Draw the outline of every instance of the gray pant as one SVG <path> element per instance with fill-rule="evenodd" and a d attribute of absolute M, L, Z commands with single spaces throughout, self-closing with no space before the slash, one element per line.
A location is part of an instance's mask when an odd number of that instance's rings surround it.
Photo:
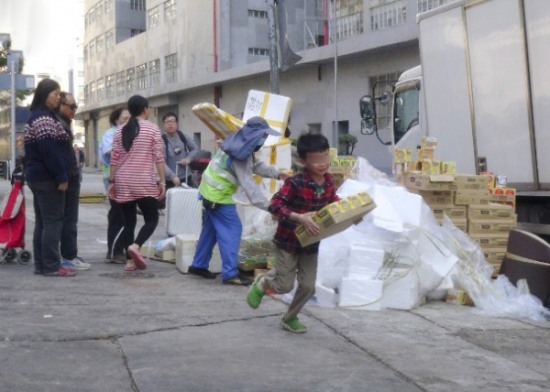
<path fill-rule="evenodd" d="M 300 311 L 307 302 L 315 293 L 315 287 L 318 259 L 318 253 L 310 254 L 295 254 L 289 253 L 276 247 L 275 249 L 276 261 L 275 265 L 264 277 L 262 284 L 263 288 L 267 290 L 271 289 L 280 295 L 292 291 L 296 278 L 298 282 L 298 287 L 291 303 L 287 311 L 283 317 L 284 320 L 288 320 L 297 316 Z"/>
<path fill-rule="evenodd" d="M 35 224 L 33 239 L 33 249 L 35 265 L 35 271 L 39 273 L 48 273 L 55 272 L 59 269 L 60 263 L 60 243 L 63 226 L 65 198 L 65 192 L 57 190 L 57 184 L 53 181 L 28 182 L 34 198 Z"/>

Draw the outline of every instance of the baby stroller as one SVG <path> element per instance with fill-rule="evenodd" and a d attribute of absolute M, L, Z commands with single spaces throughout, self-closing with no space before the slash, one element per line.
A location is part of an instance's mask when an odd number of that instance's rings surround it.
<path fill-rule="evenodd" d="M 31 252 L 24 250 L 25 244 L 24 238 L 25 234 L 25 201 L 22 187 L 24 182 L 22 171 L 15 171 L 12 177 L 12 189 L 4 198 L 0 207 L 0 263 L 9 262 L 14 260 L 23 265 L 29 264 L 31 260 L 32 256 Z"/>

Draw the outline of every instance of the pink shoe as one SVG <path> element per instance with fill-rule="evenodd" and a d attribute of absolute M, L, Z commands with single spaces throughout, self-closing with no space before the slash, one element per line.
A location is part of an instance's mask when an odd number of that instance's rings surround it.
<path fill-rule="evenodd" d="M 132 258 L 134 262 L 137 269 L 143 270 L 147 268 L 147 263 L 140 253 L 128 247 L 127 251 L 127 255 Z"/>

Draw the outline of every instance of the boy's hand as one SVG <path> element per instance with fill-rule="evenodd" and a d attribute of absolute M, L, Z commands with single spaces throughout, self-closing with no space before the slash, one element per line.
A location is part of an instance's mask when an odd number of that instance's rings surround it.
<path fill-rule="evenodd" d="M 314 211 L 309 213 L 302 214 L 298 214 L 299 218 L 299 223 L 301 223 L 305 228 L 307 233 L 312 236 L 318 235 L 320 231 L 319 227 L 311 218 L 315 215 Z"/>

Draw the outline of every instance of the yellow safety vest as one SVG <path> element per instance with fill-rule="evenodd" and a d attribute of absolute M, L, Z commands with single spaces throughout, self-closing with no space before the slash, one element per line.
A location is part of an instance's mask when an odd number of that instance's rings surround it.
<path fill-rule="evenodd" d="M 229 157 L 226 153 L 219 149 L 214 156 L 202 176 L 201 183 L 199 187 L 199 191 L 204 198 L 212 202 L 222 204 L 235 204 L 232 197 L 235 192 L 237 191 L 239 184 L 237 177 L 231 167 L 227 164 Z"/>

